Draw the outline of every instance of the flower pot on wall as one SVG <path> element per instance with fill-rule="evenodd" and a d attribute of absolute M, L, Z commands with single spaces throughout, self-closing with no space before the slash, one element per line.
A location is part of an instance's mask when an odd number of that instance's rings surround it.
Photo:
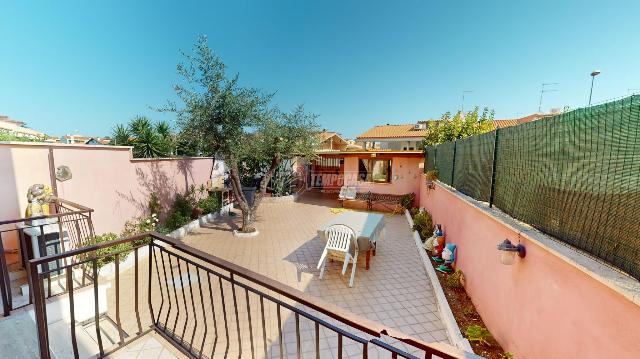
<path fill-rule="evenodd" d="M 249 206 L 252 206 L 254 202 L 255 197 L 256 187 L 247 187 L 243 186 L 242 189 L 243 194 L 245 197 Z"/>

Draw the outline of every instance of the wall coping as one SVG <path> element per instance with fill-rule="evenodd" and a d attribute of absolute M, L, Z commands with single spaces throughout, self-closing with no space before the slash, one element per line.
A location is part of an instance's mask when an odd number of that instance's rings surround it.
<path fill-rule="evenodd" d="M 128 151 L 132 149 L 132 146 L 123 146 L 101 145 L 72 144 L 57 143 L 37 142 L 30 142 L 8 141 L 0 141 L 0 146 L 8 146 L 31 147 L 50 147 L 57 148 L 55 147 L 64 148 L 72 148 L 95 149 L 102 149 Z"/>
<path fill-rule="evenodd" d="M 489 208 L 486 202 L 480 202 L 439 181 L 435 181 L 436 187 L 449 192 L 460 199 L 466 204 L 474 208 L 484 215 L 505 226 L 536 245 L 548 251 L 572 266 L 620 294 L 635 304 L 640 306 L 640 281 L 610 266 L 596 260 L 575 248 L 571 247 L 523 222 L 519 221 L 496 208 Z M 496 244 L 502 239 L 496 238 Z"/>
<path fill-rule="evenodd" d="M 98 145 L 72 144 L 57 143 L 35 142 L 0 141 L 0 147 L 28 147 L 51 148 L 70 148 L 86 150 L 99 150 L 122 151 L 132 152 L 133 146 Z M 134 158 L 131 152 L 130 161 L 134 162 L 169 161 L 174 160 L 198 160 L 205 159 L 209 160 L 215 157 L 193 157 L 189 156 L 179 157 L 144 158 Z"/>
<path fill-rule="evenodd" d="M 468 339 L 464 338 L 456 321 L 448 301 L 445 295 L 436 273 L 426 252 L 422 247 L 423 244 L 418 232 L 412 230 L 413 237 L 418 252 L 430 282 L 433 289 L 440 315 L 451 344 L 460 349 L 472 353 L 474 353 Z M 405 209 L 405 217 L 411 229 L 414 224 L 412 218 L 408 210 Z"/>

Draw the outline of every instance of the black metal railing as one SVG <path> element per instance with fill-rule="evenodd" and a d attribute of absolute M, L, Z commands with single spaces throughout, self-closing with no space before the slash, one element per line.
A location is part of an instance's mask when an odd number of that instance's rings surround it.
<path fill-rule="evenodd" d="M 93 223 L 91 217 L 93 209 L 54 196 L 50 205 L 50 214 L 42 216 L 0 221 L 0 293 L 2 300 L 4 316 L 9 316 L 11 311 L 32 303 L 32 298 L 18 303 L 14 303 L 9 268 L 4 254 L 11 253 L 20 253 L 20 263 L 16 264 L 14 269 L 25 269 L 28 277 L 28 262 L 30 258 L 47 255 L 81 247 L 88 244 L 94 233 Z M 46 293 L 47 298 L 61 292 L 51 285 L 52 283 L 50 275 L 47 279 Z M 3 243 L 12 241 L 18 244 L 19 248 L 6 249 Z M 60 262 L 47 264 L 54 267 L 61 266 Z"/>
<path fill-rule="evenodd" d="M 326 351 L 333 351 L 339 358 L 356 353 L 366 359 L 373 351 L 384 356 L 411 358 L 459 358 L 469 354 L 443 344 L 428 344 L 344 310 L 269 278 L 185 245 L 176 240 L 151 231 L 141 235 L 95 245 L 30 261 L 30 275 L 34 290 L 34 306 L 41 358 L 49 358 L 65 350 L 77 358 L 87 355 L 106 356 L 153 331 L 190 358 L 241 357 L 301 357 L 303 353 L 320 359 Z M 46 270 L 44 265 L 65 258 L 76 258 L 63 267 L 68 295 L 47 300 L 44 295 L 44 282 L 52 270 Z M 50 306 L 55 309 L 57 318 L 67 318 L 69 334 L 67 339 L 59 332 L 50 338 L 47 317 Z M 93 282 L 83 287 L 74 274 L 81 265 L 90 265 Z M 85 334 L 87 326 L 95 331 L 95 348 L 79 346 L 79 337 Z M 86 324 L 87 307 L 92 307 L 91 324 Z M 79 308 L 83 313 L 84 318 L 78 318 Z M 65 314 L 58 312 L 66 306 Z M 105 336 L 108 331 L 115 334 Z"/>

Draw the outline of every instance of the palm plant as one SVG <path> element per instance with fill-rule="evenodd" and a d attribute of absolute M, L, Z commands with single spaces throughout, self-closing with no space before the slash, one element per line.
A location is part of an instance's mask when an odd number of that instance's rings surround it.
<path fill-rule="evenodd" d="M 126 145 L 133 146 L 133 156 L 139 158 L 153 158 L 170 156 L 173 152 L 173 136 L 170 125 L 167 122 L 163 121 L 154 126 L 148 118 L 143 116 L 137 116 L 131 120 L 127 126 L 123 125 L 116 125 L 113 130 L 114 145 Z"/>
<path fill-rule="evenodd" d="M 131 134 L 128 128 L 123 125 L 119 124 L 114 127 L 112 134 L 113 140 L 111 143 L 118 146 L 126 146 L 130 145 Z"/>
<path fill-rule="evenodd" d="M 163 157 L 167 156 L 161 139 L 151 127 L 139 128 L 139 132 L 135 136 L 133 143 L 134 149 L 134 157 L 148 158 Z"/>

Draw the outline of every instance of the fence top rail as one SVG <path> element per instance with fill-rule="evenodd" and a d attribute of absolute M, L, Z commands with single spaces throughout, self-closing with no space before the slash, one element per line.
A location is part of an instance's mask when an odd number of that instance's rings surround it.
<path fill-rule="evenodd" d="M 103 242 L 64 252 L 34 259 L 29 261 L 32 271 L 37 273 L 37 266 L 68 257 L 81 255 L 96 251 L 104 248 L 148 238 L 159 241 L 188 255 L 227 271 L 233 276 L 237 276 L 299 303 L 307 307 L 350 326 L 365 333 L 379 338 L 387 336 L 395 339 L 431 354 L 435 354 L 444 358 L 465 358 L 473 355 L 452 346 L 435 343 L 428 343 L 409 336 L 401 332 L 347 311 L 338 306 L 307 294 L 275 280 L 228 261 L 191 247 L 175 239 L 156 232 L 146 232 L 141 234 L 108 242 Z"/>
<path fill-rule="evenodd" d="M 35 220 L 56 218 L 60 219 L 61 218 L 79 214 L 85 214 L 94 212 L 94 209 L 78 204 L 74 202 L 63 199 L 56 197 L 52 197 L 52 203 L 57 205 L 64 204 L 70 207 L 73 207 L 73 209 L 69 211 L 58 213 L 52 213 L 47 215 L 30 217 L 28 218 L 20 218 L 0 221 L 0 226 L 9 224 L 18 223 Z"/>

